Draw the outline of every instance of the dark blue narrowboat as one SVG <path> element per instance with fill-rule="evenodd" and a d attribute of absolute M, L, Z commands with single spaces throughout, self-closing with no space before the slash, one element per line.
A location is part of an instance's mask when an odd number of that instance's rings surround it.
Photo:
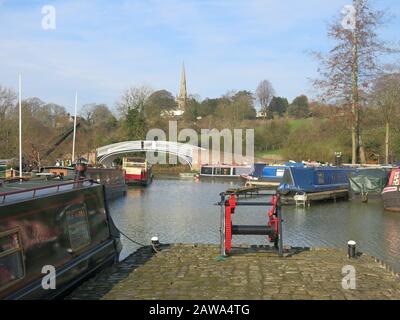
<path fill-rule="evenodd" d="M 105 186 L 90 180 L 64 181 L 47 181 L 43 179 L 35 179 L 27 181 L 2 182 L 0 186 L 0 299 L 51 299 L 59 297 L 66 293 L 92 274 L 118 261 L 121 248 L 119 233 L 112 222 L 105 197 Z M 54 284 L 47 282 L 52 277 Z"/>
<path fill-rule="evenodd" d="M 251 174 L 241 177 L 251 184 L 252 182 L 256 182 L 260 184 L 278 187 L 282 183 L 286 168 L 293 167 L 304 167 L 304 164 L 300 163 L 289 163 L 289 162 L 282 165 L 267 165 L 264 163 L 258 163 L 254 164 L 254 170 Z"/>
<path fill-rule="evenodd" d="M 345 190 L 349 190 L 349 178 L 352 173 L 356 171 L 356 168 L 320 166 L 322 167 L 290 167 L 286 168 L 282 183 L 279 188 L 283 193 L 315 193 L 328 191 Z"/>

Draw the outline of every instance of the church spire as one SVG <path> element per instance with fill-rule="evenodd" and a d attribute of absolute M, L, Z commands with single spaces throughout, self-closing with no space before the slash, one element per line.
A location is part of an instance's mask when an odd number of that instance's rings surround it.
<path fill-rule="evenodd" d="M 180 89 L 180 93 L 178 99 L 178 105 L 179 109 L 184 110 L 186 105 L 187 98 L 186 79 L 185 66 L 183 61 L 182 68 L 181 78 Z"/>

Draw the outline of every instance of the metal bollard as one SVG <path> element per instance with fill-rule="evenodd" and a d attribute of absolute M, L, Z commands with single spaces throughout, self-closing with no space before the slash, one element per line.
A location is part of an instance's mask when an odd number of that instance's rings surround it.
<path fill-rule="evenodd" d="M 152 248 L 153 246 L 153 251 L 154 253 L 158 252 L 159 247 L 160 249 L 160 245 L 159 238 L 156 236 L 155 236 L 151 238 Z"/>
<path fill-rule="evenodd" d="M 352 259 L 356 258 L 356 242 L 352 240 L 350 241 L 348 241 L 348 258 Z"/>

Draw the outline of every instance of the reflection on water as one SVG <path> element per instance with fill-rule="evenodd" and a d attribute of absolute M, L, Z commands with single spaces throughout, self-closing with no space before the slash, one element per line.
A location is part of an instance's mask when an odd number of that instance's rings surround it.
<path fill-rule="evenodd" d="M 235 185 L 233 182 L 227 183 L 212 181 L 195 182 L 190 180 L 156 180 L 147 188 L 129 188 L 127 197 L 116 200 L 110 204 L 111 212 L 117 226 L 125 233 L 133 239 L 143 243 L 149 243 L 152 236 L 158 235 L 162 243 L 219 243 L 219 208 L 213 204 L 218 201 L 218 194 Z M 315 204 L 308 209 L 289 207 L 283 207 L 284 227 L 284 244 L 295 246 L 334 247 L 345 249 L 348 239 L 357 241 L 359 250 L 382 259 L 400 272 L 400 213 L 385 212 L 380 201 L 376 200 L 364 205 L 358 201 Z M 234 217 L 234 224 L 265 224 L 268 208 L 249 208 L 239 207 Z M 265 237 L 249 236 L 235 236 L 232 243 L 265 244 Z M 123 247 L 122 258 L 137 249 L 136 245 L 123 238 Z"/>

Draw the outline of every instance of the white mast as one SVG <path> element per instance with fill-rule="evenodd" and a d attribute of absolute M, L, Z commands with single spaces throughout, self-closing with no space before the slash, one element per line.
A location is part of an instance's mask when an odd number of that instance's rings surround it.
<path fill-rule="evenodd" d="M 74 123 L 73 140 L 72 157 L 72 162 L 74 162 L 75 156 L 75 149 L 76 131 L 76 125 L 77 111 L 78 95 L 76 91 L 75 100 L 74 118 Z"/>
<path fill-rule="evenodd" d="M 22 101 L 21 103 L 22 97 L 22 84 L 21 75 L 19 75 L 19 177 L 22 178 L 22 134 Z"/>

